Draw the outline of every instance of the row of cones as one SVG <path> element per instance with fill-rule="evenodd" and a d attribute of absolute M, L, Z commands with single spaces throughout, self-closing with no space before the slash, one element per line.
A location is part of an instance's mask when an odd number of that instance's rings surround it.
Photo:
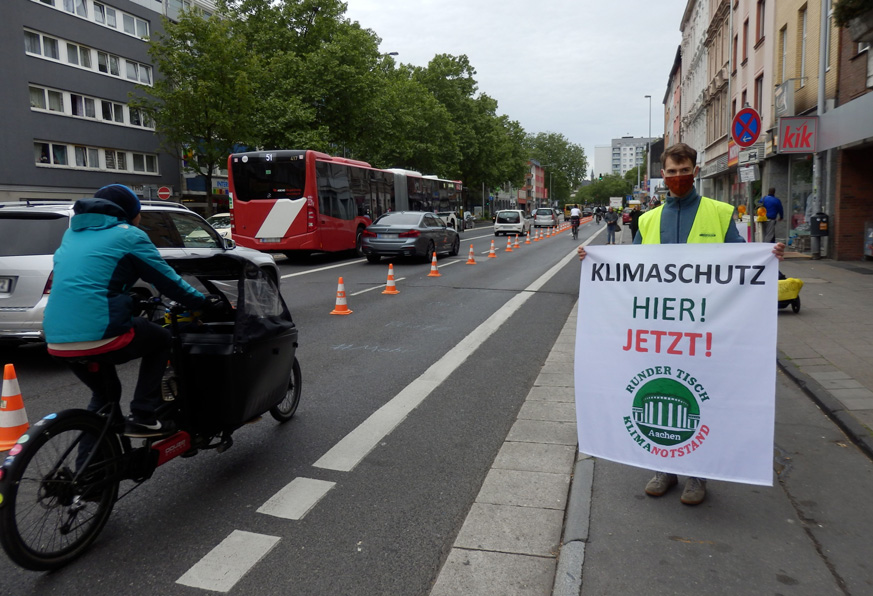
<path fill-rule="evenodd" d="M 329 313 L 335 315 L 348 315 L 353 312 L 348 306 L 343 278 L 339 276 L 334 310 Z M 381 293 L 392 295 L 400 293 L 396 287 L 393 264 L 389 264 L 389 270 L 385 290 Z M 436 252 L 432 256 L 431 268 L 428 277 L 440 277 Z M 521 244 L 516 234 L 514 245 L 511 238 L 507 237 L 507 245 L 504 252 L 513 252 L 513 248 L 518 249 Z M 476 265 L 473 246 L 471 243 L 467 265 Z M 549 230 L 545 237 L 553 236 L 567 227 L 562 226 Z M 488 258 L 496 258 L 496 254 L 493 239 L 489 250 Z M 524 244 L 531 244 L 531 234 L 527 234 Z M 535 242 L 543 238 L 541 230 L 540 236 L 533 238 Z"/>

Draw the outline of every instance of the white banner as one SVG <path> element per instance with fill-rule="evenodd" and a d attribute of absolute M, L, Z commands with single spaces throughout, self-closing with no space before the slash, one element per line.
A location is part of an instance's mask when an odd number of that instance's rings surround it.
<path fill-rule="evenodd" d="M 685 475 L 772 486 L 775 397 L 778 265 L 770 244 L 730 244 L 590 246 L 582 263 L 575 358 L 576 409 L 580 451 L 594 456 L 648 469 Z"/>

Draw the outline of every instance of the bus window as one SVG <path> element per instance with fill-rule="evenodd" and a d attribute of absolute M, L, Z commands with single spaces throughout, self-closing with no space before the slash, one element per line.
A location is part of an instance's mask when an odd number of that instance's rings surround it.
<path fill-rule="evenodd" d="M 236 192 L 235 200 L 243 201 L 284 198 L 295 199 L 302 197 L 305 185 L 305 168 L 303 160 L 283 161 L 267 161 L 253 160 L 246 163 L 238 162 L 233 164 L 233 173 Z"/>

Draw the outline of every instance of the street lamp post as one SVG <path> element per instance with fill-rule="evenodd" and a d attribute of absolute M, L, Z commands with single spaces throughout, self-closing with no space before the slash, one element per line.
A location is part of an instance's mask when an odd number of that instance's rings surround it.
<path fill-rule="evenodd" d="M 650 178 L 650 167 L 651 157 L 650 153 L 651 149 L 651 95 L 644 95 L 645 98 L 649 99 L 649 115 L 648 136 L 647 147 L 646 162 L 646 166 L 647 174 L 646 176 L 647 182 Z"/>

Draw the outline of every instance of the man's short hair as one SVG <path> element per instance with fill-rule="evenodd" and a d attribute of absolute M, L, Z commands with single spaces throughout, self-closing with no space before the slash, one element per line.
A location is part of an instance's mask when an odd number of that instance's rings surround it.
<path fill-rule="evenodd" d="M 692 165 L 696 165 L 697 151 L 688 145 L 680 142 L 668 147 L 662 154 L 660 159 L 662 168 L 665 167 L 667 158 L 672 158 L 673 161 L 677 163 L 687 160 L 691 161 Z"/>
<path fill-rule="evenodd" d="M 775 196 L 776 189 L 774 188 L 776 187 L 770 187 L 768 190 L 768 195 Z"/>

